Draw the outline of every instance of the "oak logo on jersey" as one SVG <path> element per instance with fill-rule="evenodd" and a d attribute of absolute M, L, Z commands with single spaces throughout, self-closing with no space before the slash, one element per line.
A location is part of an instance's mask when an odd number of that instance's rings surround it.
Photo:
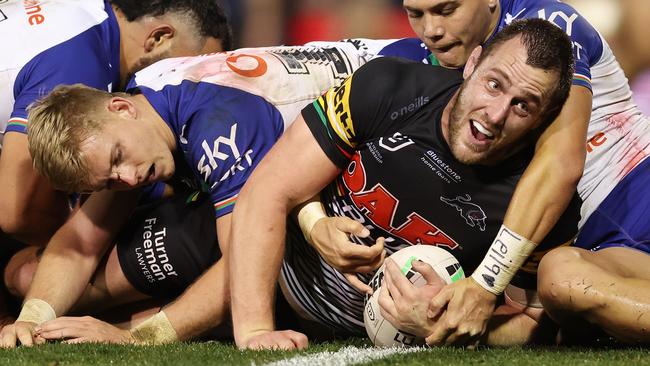
<path fill-rule="evenodd" d="M 219 167 L 219 161 L 225 161 L 232 156 L 236 161 L 229 170 L 223 176 L 220 181 L 223 180 L 239 171 L 244 170 L 252 165 L 252 160 L 250 157 L 252 150 L 247 151 L 242 156 L 236 144 L 237 123 L 231 125 L 230 136 L 220 136 L 214 140 L 212 146 L 205 140 L 201 143 L 204 153 L 199 160 L 197 167 L 198 171 L 207 183 L 213 171 Z"/>
<path fill-rule="evenodd" d="M 481 231 L 485 231 L 486 225 L 485 221 L 487 217 L 482 208 L 476 204 L 471 202 L 471 197 L 468 193 L 463 196 L 457 196 L 456 198 L 452 199 L 441 196 L 440 200 L 448 205 L 452 206 L 459 212 L 461 217 L 464 218 L 467 224 L 472 227 L 478 226 Z"/>
<path fill-rule="evenodd" d="M 331 127 L 341 140 L 350 147 L 354 147 L 352 140 L 355 136 L 354 126 L 352 120 L 349 102 L 352 78 L 350 77 L 338 87 L 332 88 L 323 96 L 326 113 Z"/>
<path fill-rule="evenodd" d="M 395 215 L 400 202 L 380 182 L 371 187 L 367 187 L 366 173 L 360 156 L 357 152 L 353 157 L 348 169 L 342 173 L 343 182 L 350 192 L 349 196 L 357 209 L 364 213 L 367 218 L 383 230 L 404 240 L 411 244 L 423 244 L 441 246 L 451 249 L 460 247 L 454 240 L 433 224 L 416 212 L 412 212 L 400 221 Z"/>

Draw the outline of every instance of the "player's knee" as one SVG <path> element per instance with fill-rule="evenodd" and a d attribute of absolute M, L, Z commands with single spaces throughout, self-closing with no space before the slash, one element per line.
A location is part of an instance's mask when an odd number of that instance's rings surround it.
<path fill-rule="evenodd" d="M 553 250 L 546 254 L 542 259 L 538 268 L 538 292 L 541 301 L 545 309 L 549 310 L 556 309 L 570 310 L 573 305 L 575 288 L 575 283 L 579 281 L 578 277 L 581 270 L 583 259 L 580 252 L 580 249 L 571 247 L 561 247 Z"/>
<path fill-rule="evenodd" d="M 36 254 L 39 248 L 35 247 L 28 247 L 15 254 L 9 261 L 4 271 L 4 281 L 9 293 L 18 298 L 24 298 L 31 284 L 38 264 L 38 259 Z"/>

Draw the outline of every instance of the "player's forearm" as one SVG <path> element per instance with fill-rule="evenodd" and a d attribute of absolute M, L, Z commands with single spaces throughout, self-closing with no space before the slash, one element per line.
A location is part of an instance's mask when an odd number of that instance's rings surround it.
<path fill-rule="evenodd" d="M 287 205 L 280 202 L 276 196 L 264 194 L 264 189 L 256 187 L 254 192 L 250 191 L 248 196 L 244 195 L 244 200 L 238 202 L 234 213 L 230 265 L 233 325 L 235 339 L 239 345 L 246 341 L 246 337 L 255 332 L 267 330 L 274 330 L 273 307 L 275 287 L 281 265 L 284 252 L 284 243 L 287 209 Z"/>
<path fill-rule="evenodd" d="M 177 339 L 182 341 L 191 339 L 201 335 L 223 323 L 227 316 L 230 303 L 230 298 L 228 288 L 229 283 L 227 267 L 227 258 L 222 258 L 210 268 L 175 301 L 163 309 L 176 333 Z"/>
<path fill-rule="evenodd" d="M 493 316 L 488 324 L 488 328 L 481 342 L 490 346 L 513 346 L 529 344 L 533 342 L 552 343 L 554 339 L 553 331 L 556 331 L 556 327 L 550 323 L 546 324 L 540 320 L 534 319 L 520 310 L 503 304 L 496 309 Z"/>
<path fill-rule="evenodd" d="M 509 205 L 504 221 L 504 225 L 535 243 L 540 243 L 551 230 L 567 207 L 575 192 L 577 184 L 582 174 L 584 163 L 584 155 L 575 155 L 559 154 L 560 148 L 556 152 L 550 149 L 546 152 L 537 154 L 519 182 Z"/>
<path fill-rule="evenodd" d="M 103 252 L 98 250 L 94 253 L 85 252 L 73 243 L 80 239 L 73 235 L 66 235 L 66 233 L 57 233 L 46 249 L 42 256 L 26 299 L 35 298 L 46 301 L 54 310 L 58 317 L 68 312 L 84 291 L 92 275 L 96 269 Z"/>
<path fill-rule="evenodd" d="M 504 220 L 504 224 L 514 231 L 536 243 L 540 243 L 550 231 L 566 208 L 575 192 L 578 183 L 583 173 L 586 155 L 585 143 L 592 105 L 592 95 L 589 89 L 579 86 L 572 86 L 568 99 L 560 114 L 546 129 L 537 142 L 535 156 L 518 183 Z"/>

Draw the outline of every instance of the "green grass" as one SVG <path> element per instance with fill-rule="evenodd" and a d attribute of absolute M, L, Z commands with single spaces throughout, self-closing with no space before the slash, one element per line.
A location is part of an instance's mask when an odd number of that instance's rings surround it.
<path fill-rule="evenodd" d="M 361 340 L 349 342 L 326 343 L 313 345 L 307 351 L 295 352 L 268 351 L 260 352 L 236 350 L 232 344 L 214 342 L 178 344 L 162 346 L 140 347 L 134 346 L 50 344 L 33 348 L 22 348 L 11 350 L 0 350 L 0 365 L 46 365 L 50 366 L 67 365 L 245 365 L 260 365 L 277 360 L 324 351 L 336 351 L 342 347 L 353 345 L 359 347 L 368 347 L 368 342 Z M 542 348 L 480 349 L 473 351 L 451 348 L 436 348 L 417 353 L 402 355 L 394 355 L 385 359 L 364 364 L 369 365 L 502 365 L 569 365 L 573 366 L 586 365 L 650 365 L 650 355 L 647 349 L 636 348 L 611 349 L 552 347 Z"/>

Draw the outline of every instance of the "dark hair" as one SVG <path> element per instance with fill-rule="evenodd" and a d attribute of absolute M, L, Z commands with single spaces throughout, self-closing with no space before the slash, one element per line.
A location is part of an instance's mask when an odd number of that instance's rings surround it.
<path fill-rule="evenodd" d="M 220 39 L 224 50 L 231 50 L 233 46 L 232 33 L 229 22 L 222 8 L 218 5 L 217 0 L 110 0 L 111 4 L 117 6 L 124 14 L 129 22 L 134 21 L 144 16 L 160 16 L 170 12 L 187 14 L 190 18 L 194 20 L 199 31 L 201 37 L 212 37 Z"/>
<path fill-rule="evenodd" d="M 498 32 L 488 44 L 481 55 L 481 61 L 493 53 L 498 46 L 509 40 L 519 36 L 527 52 L 526 64 L 544 70 L 556 71 L 559 75 L 559 80 L 542 116 L 543 126 L 549 124 L 558 116 L 568 97 L 572 82 L 575 68 L 571 41 L 564 31 L 550 22 L 542 19 L 533 18 L 529 19 L 516 20 L 502 30 Z"/>

